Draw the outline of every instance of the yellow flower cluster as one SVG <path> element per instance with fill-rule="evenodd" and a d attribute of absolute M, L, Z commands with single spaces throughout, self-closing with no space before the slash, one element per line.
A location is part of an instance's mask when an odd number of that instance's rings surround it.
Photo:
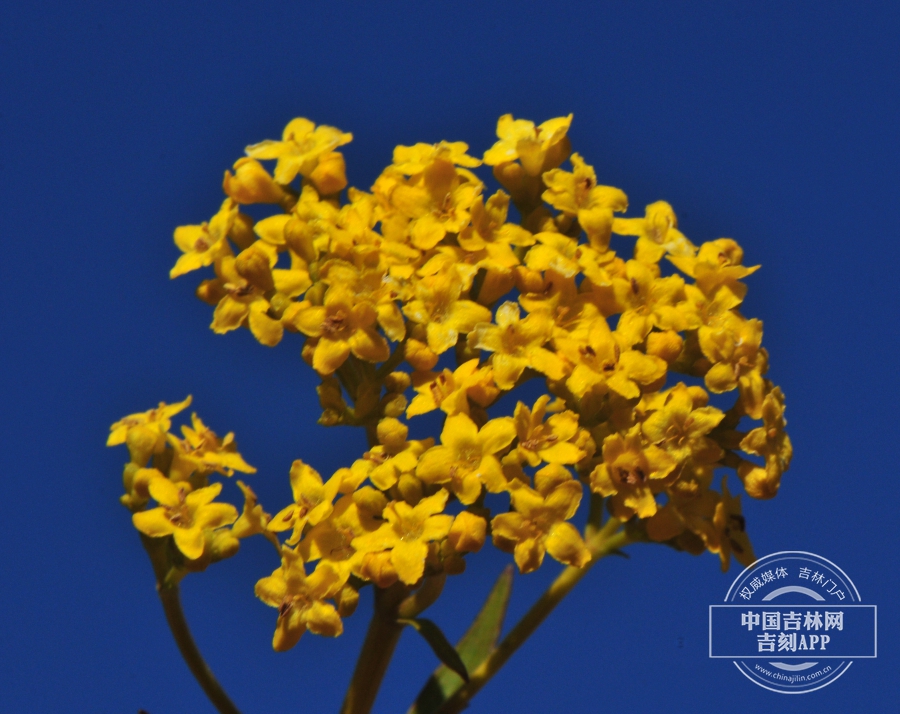
<path fill-rule="evenodd" d="M 734 468 L 749 497 L 772 498 L 791 459 L 782 392 L 765 377 L 768 364 L 760 320 L 743 317 L 744 279 L 759 267 L 745 267 L 741 246 L 727 237 L 696 246 L 681 232 L 669 203 L 653 202 L 641 217 L 623 217 L 628 199 L 620 189 L 599 184 L 594 169 L 569 146 L 570 116 L 535 124 L 506 114 L 497 122 L 498 141 L 478 160 L 461 141 L 399 147 L 369 192 L 347 187 L 344 156 L 336 150 L 353 136 L 300 118 L 289 123 L 281 140 L 258 143 L 224 175 L 225 202 L 207 223 L 175 229 L 175 243 L 182 251 L 171 276 L 212 265 L 216 276 L 200 283 L 198 296 L 215 307 L 211 328 L 218 334 L 246 326 L 259 342 L 273 347 L 287 331 L 305 336 L 302 356 L 320 376 L 321 424 L 366 427 L 370 451 L 327 479 L 298 459 L 289 473 L 294 502 L 270 518 L 244 484 L 245 512 L 212 501 L 220 487 L 206 483 L 212 472 L 253 471 L 236 452 L 231 434 L 220 440 L 197 419 L 181 440 L 169 433 L 169 418 L 187 402 L 128 417 L 114 425 L 109 444 L 127 443 L 132 455 L 123 502 L 135 511 L 134 524 L 146 536 L 171 536 L 185 559 L 200 559 L 218 541 L 262 533 L 278 547 L 282 565 L 255 586 L 258 597 L 279 610 L 274 648 L 290 649 L 305 630 L 337 636 L 363 584 L 416 586 L 426 575 L 462 573 L 465 554 L 478 551 L 487 538 L 513 556 L 522 573 L 538 568 L 546 555 L 580 568 L 593 558 L 585 539 L 572 522 L 586 489 L 639 539 L 661 542 L 694 553 L 707 551 L 748 564 L 754 559 L 737 496 L 714 488 L 715 469 Z M 512 415 L 492 415 L 500 397 L 534 378 L 544 379 L 548 391 L 530 406 L 519 401 Z M 409 439 L 408 420 L 438 409 L 446 415 L 439 439 Z M 275 204 L 281 210 L 257 221 L 241 210 L 242 204 Z M 489 165 L 502 189 L 491 194 L 473 169 Z M 710 394 L 736 393 L 727 410 L 710 405 Z M 273 175 L 259 162 L 275 159 Z M 746 432 L 746 419 L 761 423 Z M 160 506 L 144 511 L 150 497 Z"/>

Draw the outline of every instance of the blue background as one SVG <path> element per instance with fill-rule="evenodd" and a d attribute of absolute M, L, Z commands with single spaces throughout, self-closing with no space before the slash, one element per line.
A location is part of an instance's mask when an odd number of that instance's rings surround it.
<path fill-rule="evenodd" d="M 108 425 L 125 414 L 194 394 L 194 408 L 218 432 L 235 431 L 243 455 L 260 470 L 250 481 L 270 511 L 289 502 L 288 465 L 300 456 L 327 474 L 363 450 L 361 434 L 316 428 L 312 373 L 299 359 L 299 339 L 270 351 L 244 331 L 220 337 L 207 330 L 211 309 L 193 297 L 194 276 L 170 282 L 166 274 L 179 253 L 170 240 L 174 226 L 207 219 L 221 204 L 220 177 L 250 142 L 277 137 L 287 120 L 301 115 L 355 134 L 346 150 L 351 184 L 367 189 L 398 143 L 465 139 L 477 156 L 492 144 L 497 117 L 506 112 L 538 121 L 573 112 L 572 143 L 597 170 L 600 181 L 626 190 L 635 216 L 652 200 L 668 199 L 693 242 L 734 236 L 760 271 L 750 277 L 746 313 L 763 319 L 773 379 L 785 389 L 795 459 L 775 501 L 743 503 L 756 553 L 803 549 L 828 557 L 852 576 L 865 602 L 879 605 L 879 658 L 857 662 L 838 683 L 799 698 L 772 694 L 743 679 L 730 662 L 707 659 L 707 606 L 721 601 L 738 569 L 722 575 L 714 555 L 696 558 L 660 547 L 634 546 L 631 560 L 604 560 L 475 700 L 472 712 L 730 711 L 892 712 L 900 695 L 897 600 L 898 193 L 898 11 L 890 3 L 386 3 L 109 4 L 51 2 L 6 4 L 0 14 L 0 199 L 2 203 L 2 355 L 4 524 L 0 709 L 5 712 L 211 712 L 176 652 L 154 593 L 151 570 L 119 497 L 124 449 L 104 449 Z M 188 618 L 214 670 L 246 714 L 337 711 L 367 622 L 368 595 L 337 641 L 308 635 L 287 655 L 269 648 L 276 612 L 253 598 L 253 583 L 277 566 L 266 543 L 247 542 L 239 556 L 183 583 Z M 488 547 L 429 613 L 454 640 L 462 633 L 507 557 Z M 404 712 L 435 662 L 425 643 L 406 633 L 375 708 L 378 712 Z M 516 579 L 510 617 L 521 614 L 557 571 L 552 562 L 535 575 Z"/>

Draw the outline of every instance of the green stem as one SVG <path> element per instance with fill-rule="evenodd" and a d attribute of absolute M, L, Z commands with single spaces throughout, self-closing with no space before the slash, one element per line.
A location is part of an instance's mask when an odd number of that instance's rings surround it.
<path fill-rule="evenodd" d="M 170 539 L 149 537 L 141 533 L 141 541 L 151 561 L 156 579 L 156 587 L 171 632 L 182 656 L 195 678 L 211 702 L 221 714 L 241 714 L 227 695 L 204 660 L 190 632 L 180 601 L 178 581 L 184 572 L 174 568 L 169 557 Z"/>
<path fill-rule="evenodd" d="M 398 583 L 386 589 L 375 587 L 375 605 L 372 619 L 341 709 L 341 714 L 366 714 L 370 712 L 404 626 L 397 622 L 397 609 L 407 593 L 407 589 Z"/>
<path fill-rule="evenodd" d="M 568 566 L 486 659 L 470 675 L 470 681 L 445 702 L 436 714 L 456 714 L 466 708 L 472 697 L 494 676 L 516 651 L 572 589 L 587 573 L 596 562 L 630 542 L 624 531 L 612 533 L 621 523 L 613 518 L 587 543 L 592 555 L 591 561 L 583 568 Z"/>
<path fill-rule="evenodd" d="M 172 634 L 184 659 L 195 678 L 211 702 L 221 714 L 241 714 L 223 689 L 204 660 L 191 634 L 180 603 L 179 590 L 178 585 L 164 586 L 157 586 L 158 592 Z"/>

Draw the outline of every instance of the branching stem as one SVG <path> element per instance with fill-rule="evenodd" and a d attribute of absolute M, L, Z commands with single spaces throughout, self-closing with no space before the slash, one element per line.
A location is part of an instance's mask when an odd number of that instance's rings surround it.
<path fill-rule="evenodd" d="M 587 542 L 593 557 L 584 568 L 567 567 L 486 659 L 470 675 L 470 681 L 445 702 L 436 714 L 456 714 L 466 708 L 472 698 L 502 667 L 516 651 L 572 589 L 587 573 L 597 561 L 631 542 L 624 531 L 614 532 L 621 523 L 615 519 L 610 519 L 605 526 Z"/>

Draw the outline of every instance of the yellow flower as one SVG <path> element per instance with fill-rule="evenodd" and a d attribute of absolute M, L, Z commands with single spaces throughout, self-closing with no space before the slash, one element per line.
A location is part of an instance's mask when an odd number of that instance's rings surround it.
<path fill-rule="evenodd" d="M 268 346 L 277 346 L 283 335 L 282 323 L 268 314 L 272 304 L 264 296 L 275 289 L 271 266 L 275 258 L 274 253 L 270 253 L 257 242 L 243 252 L 236 258 L 226 257 L 219 260 L 216 267 L 223 294 L 215 309 L 211 329 L 219 335 L 239 328 L 246 323 L 254 336 L 259 342 Z"/>
<path fill-rule="evenodd" d="M 479 360 L 475 358 L 462 364 L 453 372 L 445 368 L 441 373 L 427 372 L 413 372 L 412 383 L 417 394 L 412 400 L 406 413 L 407 418 L 426 413 L 438 408 L 450 415 L 458 413 L 470 414 L 469 399 L 482 407 L 488 407 L 497 397 L 500 391 L 495 387 L 490 365 L 479 367 Z"/>
<path fill-rule="evenodd" d="M 688 464 L 677 481 L 666 489 L 667 503 L 646 521 L 647 532 L 652 541 L 662 542 L 674 539 L 682 545 L 689 545 L 699 536 L 704 548 L 718 543 L 718 537 L 712 522 L 716 507 L 720 500 L 720 495 L 709 488 L 714 471 L 710 465 L 698 466 L 694 464 Z M 685 547 L 693 553 L 697 548 Z"/>
<path fill-rule="evenodd" d="M 359 462 L 368 477 L 377 488 L 386 491 L 396 484 L 403 474 L 414 472 L 421 454 L 433 445 L 434 440 L 430 438 L 419 441 L 407 441 L 408 427 L 395 418 L 385 418 L 379 421 L 376 430 L 379 444 L 371 448 Z"/>
<path fill-rule="evenodd" d="M 567 278 L 571 278 L 581 272 L 593 272 L 592 266 L 599 264 L 599 258 L 596 250 L 589 246 L 579 243 L 575 240 L 561 233 L 549 231 L 543 231 L 535 234 L 534 238 L 538 244 L 531 248 L 525 258 L 526 265 L 533 270 L 540 271 L 552 270 Z"/>
<path fill-rule="evenodd" d="M 621 313 L 616 332 L 623 337 L 624 343 L 630 346 L 642 342 L 654 326 L 663 330 L 683 331 L 688 326 L 684 312 L 679 309 L 678 304 L 685 300 L 685 282 L 680 276 L 659 277 L 659 266 L 646 264 L 636 260 L 629 260 L 625 265 L 625 276 L 612 277 L 610 287 L 593 287 L 605 314 Z"/>
<path fill-rule="evenodd" d="M 218 483 L 192 491 L 187 483 L 175 484 L 167 479 L 156 477 L 149 482 L 149 494 L 161 505 L 157 508 L 132 514 L 133 523 L 140 532 L 151 537 L 173 536 L 176 545 L 186 558 L 194 561 L 204 553 L 205 532 L 233 523 L 238 517 L 237 509 L 231 504 L 211 502 L 221 493 L 222 484 Z"/>
<path fill-rule="evenodd" d="M 514 413 L 514 417 L 518 439 L 516 451 L 520 460 L 532 466 L 538 466 L 542 461 L 553 464 L 575 464 L 588 454 L 572 441 L 579 437 L 583 431 L 579 427 L 578 416 L 570 410 L 551 415 L 544 423 L 544 418 L 550 399 L 550 395 L 542 395 L 535 403 L 532 411 L 524 403 L 518 402 Z"/>
<path fill-rule="evenodd" d="M 313 527 L 300 544 L 299 549 L 307 562 L 322 559 L 329 561 L 339 573 L 342 581 L 346 581 L 351 573 L 360 574 L 360 566 L 364 553 L 358 551 L 351 545 L 354 539 L 377 530 L 383 523 L 381 515 L 387 504 L 387 500 L 382 493 L 370 487 L 364 487 L 352 493 L 342 496 L 337 502 L 331 515 Z"/>
<path fill-rule="evenodd" d="M 291 487 L 295 503 L 281 510 L 271 521 L 269 529 L 274 532 L 281 532 L 293 528 L 293 533 L 287 542 L 290 546 L 299 541 L 306 523 L 315 525 L 332 513 L 333 501 L 339 490 L 341 483 L 341 474 L 334 474 L 325 484 L 319 473 L 309 465 L 298 459 L 293 462 L 290 474 Z"/>
<path fill-rule="evenodd" d="M 390 355 L 390 349 L 385 338 L 378 333 L 374 326 L 377 319 L 377 312 L 370 304 L 357 300 L 355 295 L 343 286 L 334 284 L 325 292 L 324 305 L 314 305 L 307 300 L 292 306 L 283 319 L 308 336 L 316 338 L 312 366 L 320 375 L 330 375 L 340 367 L 352 353 L 358 358 L 371 362 L 384 362 Z"/>
<path fill-rule="evenodd" d="M 343 626 L 339 615 L 331 603 L 325 602 L 326 598 L 332 597 L 340 587 L 339 573 L 329 562 L 322 562 L 310 576 L 306 575 L 301 557 L 294 549 L 282 548 L 282 565 L 268 577 L 260 579 L 255 585 L 255 595 L 265 603 L 278 609 L 278 619 L 272 645 L 276 651 L 286 651 L 292 648 L 307 629 L 316 634 L 335 637 L 342 634 Z"/>
<path fill-rule="evenodd" d="M 210 429 L 206 426 L 196 414 L 192 414 L 192 428 L 182 425 L 183 440 L 171 439 L 175 452 L 169 474 L 173 481 L 185 480 L 196 470 L 206 476 L 214 471 L 231 477 L 235 471 L 246 473 L 255 473 L 256 469 L 245 462 L 238 452 L 234 439 L 234 435 L 231 431 L 221 439 Z"/>
<path fill-rule="evenodd" d="M 528 246 L 534 244 L 534 238 L 530 232 L 518 225 L 506 222 L 508 213 L 509 195 L 500 190 L 485 202 L 479 194 L 471 208 L 471 224 L 462 230 L 457 239 L 460 246 L 466 251 L 472 252 L 485 251 L 487 256 L 479 265 L 503 269 L 513 267 L 519 264 L 519 260 L 513 252 L 510 246 Z"/>
<path fill-rule="evenodd" d="M 393 153 L 393 167 L 403 174 L 414 175 L 422 173 L 439 160 L 455 165 L 471 168 L 480 166 L 482 161 L 467 154 L 469 146 L 463 142 L 452 142 L 442 141 L 436 144 L 418 143 L 412 146 L 396 146 Z"/>
<path fill-rule="evenodd" d="M 659 201 L 646 206 L 644 218 L 615 218 L 612 225 L 612 232 L 621 235 L 639 236 L 635 246 L 635 260 L 654 265 L 667 253 L 675 256 L 691 258 L 697 249 L 677 228 L 677 219 L 671 205 L 664 201 Z"/>
<path fill-rule="evenodd" d="M 408 319 L 425 326 L 428 346 L 435 354 L 442 354 L 455 345 L 460 335 L 470 332 L 477 323 L 490 320 L 490 310 L 470 300 L 460 299 L 463 287 L 462 281 L 455 269 L 449 269 L 419 281 L 416 286 L 416 297 L 403 307 L 403 312 Z"/>
<path fill-rule="evenodd" d="M 160 402 L 158 407 L 142 413 L 137 413 L 129 415 L 111 425 L 107 446 L 114 446 L 127 443 L 134 463 L 144 466 L 151 455 L 160 453 L 165 449 L 168 432 L 171 426 L 171 418 L 189 406 L 191 402 L 190 394 L 183 402 L 168 405 L 164 402 Z"/>
<path fill-rule="evenodd" d="M 760 266 L 746 267 L 742 265 L 743 252 L 739 245 L 731 239 L 723 238 L 703 244 L 695 257 L 691 254 L 670 256 L 669 260 L 684 273 L 696 279 L 697 286 L 703 293 L 711 298 L 715 295 L 720 287 L 724 287 L 738 298 L 739 303 L 745 295 L 748 287 L 738 281 L 758 270 Z"/>
<path fill-rule="evenodd" d="M 716 507 L 713 522 L 717 536 L 716 542 L 709 544 L 710 551 L 719 553 L 723 572 L 728 570 L 730 554 L 734 554 L 736 560 L 746 567 L 752 564 L 756 559 L 746 531 L 745 520 L 741 512 L 740 496 L 732 497 L 727 487 L 726 478 L 722 479 L 722 498 Z"/>
<path fill-rule="evenodd" d="M 786 421 L 784 417 L 784 396 L 780 388 L 776 387 L 764 397 L 761 409 L 762 426 L 751 430 L 741 441 L 740 446 L 745 452 L 765 457 L 765 468 L 758 467 L 746 461 L 742 462 L 738 470 L 748 495 L 755 498 L 769 498 L 774 496 L 779 488 L 781 476 L 789 467 L 792 457 L 792 444 L 785 431 Z"/>
<path fill-rule="evenodd" d="M 542 346 L 552 338 L 553 321 L 545 313 L 531 313 L 521 320 L 519 305 L 509 301 L 502 304 L 496 311 L 496 326 L 485 321 L 476 325 L 468 341 L 471 347 L 493 352 L 491 364 L 497 386 L 505 390 L 511 390 L 527 366 L 532 368 L 553 380 L 562 379 L 565 374 L 565 364 L 561 358 Z"/>
<path fill-rule="evenodd" d="M 594 169 L 585 163 L 579 154 L 575 153 L 571 158 L 574 172 L 567 172 L 560 169 L 554 169 L 545 173 L 542 178 L 547 187 L 542 196 L 543 200 L 559 210 L 571 215 L 576 215 L 579 223 L 587 234 L 592 246 L 601 251 L 607 248 L 613 221 L 613 213 L 626 211 L 628 203 L 626 195 L 616 187 L 598 185 Z"/>
<path fill-rule="evenodd" d="M 541 564 L 546 551 L 558 561 L 577 567 L 584 567 L 590 560 L 590 553 L 576 528 L 566 521 L 576 513 L 582 497 L 582 487 L 565 468 L 557 464 L 550 464 L 536 473 L 534 489 L 518 482 L 510 489 L 513 511 L 496 516 L 492 522 L 493 541 L 496 546 L 505 551 L 514 553 L 515 560 L 521 572 L 526 573 L 536 570 Z"/>
<path fill-rule="evenodd" d="M 622 520 L 627 520 L 636 514 L 640 518 L 652 517 L 658 509 L 654 494 L 661 491 L 667 483 L 663 480 L 676 468 L 676 462 L 667 452 L 652 444 L 645 444 L 642 439 L 640 425 L 636 425 L 625 435 L 614 433 L 604 439 L 602 451 L 604 462 L 595 468 L 590 477 L 591 489 L 604 496 L 611 496 L 610 509 L 613 515 Z"/>
<path fill-rule="evenodd" d="M 660 380 L 667 372 L 667 363 L 660 358 L 634 350 L 622 351 L 615 337 L 605 320 L 599 319 L 591 326 L 586 344 L 568 343 L 562 345 L 563 352 L 575 366 L 566 383 L 567 388 L 579 399 L 596 389 L 611 389 L 627 399 L 634 399 L 641 395 L 640 385 L 649 385 Z"/>
<path fill-rule="evenodd" d="M 705 376 L 705 382 L 708 389 L 715 393 L 727 392 L 739 386 L 744 410 L 753 418 L 761 418 L 764 391 L 763 376 L 768 369 L 767 352 L 761 348 L 762 334 L 762 322 L 757 319 L 746 320 L 732 312 L 723 322 L 721 327 L 715 329 L 703 327 L 698 331 L 699 344 L 703 353 L 713 364 Z"/>
<path fill-rule="evenodd" d="M 266 203 L 280 203 L 286 196 L 284 189 L 278 185 L 258 161 L 252 158 L 245 157 L 238 160 L 233 167 L 236 173 L 232 175 L 230 171 L 225 171 L 223 182 L 223 191 L 236 202 L 243 204 Z"/>
<path fill-rule="evenodd" d="M 200 225 L 179 226 L 174 233 L 174 242 L 183 253 L 169 273 L 171 279 L 200 268 L 211 265 L 219 258 L 232 255 L 232 250 L 226 239 L 238 213 L 237 203 L 229 197 L 223 203 L 215 216 Z"/>
<path fill-rule="evenodd" d="M 446 538 L 451 527 L 454 517 L 442 513 L 450 494 L 442 488 L 438 493 L 423 499 L 414 507 L 402 501 L 393 501 L 386 506 L 382 516 L 388 521 L 376 531 L 353 539 L 352 546 L 362 553 L 372 553 L 390 550 L 390 561 L 402 582 L 412 585 L 420 580 L 424 571 L 429 542 Z"/>
<path fill-rule="evenodd" d="M 441 435 L 441 445 L 431 448 L 422 455 L 415 474 L 427 484 L 447 484 L 460 501 L 465 505 L 473 504 L 481 493 L 483 483 L 493 493 L 503 491 L 506 487 L 506 482 L 499 459 L 496 454 L 506 448 L 516 436 L 514 421 L 509 417 L 503 417 L 489 421 L 479 430 L 475 423 L 464 413 L 447 416 Z"/>
<path fill-rule="evenodd" d="M 697 463 L 714 463 L 724 455 L 721 447 L 706 436 L 711 431 L 723 420 L 724 413 L 713 407 L 705 406 L 694 408 L 694 401 L 687 386 L 681 382 L 665 394 L 665 400 L 659 409 L 648 416 L 642 425 L 642 433 L 649 442 L 657 445 L 666 450 L 679 465 L 691 458 Z"/>
<path fill-rule="evenodd" d="M 249 486 L 238 480 L 237 484 L 244 496 L 245 501 L 242 513 L 232 526 L 231 531 L 236 538 L 242 539 L 258 534 L 263 535 L 280 548 L 277 538 L 268 528 L 272 516 L 264 511 L 263 507 L 258 503 L 257 496 Z"/>
<path fill-rule="evenodd" d="M 562 162 L 568 154 L 568 141 L 566 134 L 571 124 L 572 116 L 555 118 L 544 122 L 536 127 L 533 122 L 521 119 L 515 121 L 510 113 L 499 117 L 496 133 L 499 139 L 484 155 L 484 163 L 490 166 L 497 166 L 519 159 L 528 176 L 538 176 L 545 168 L 549 154 L 554 167 Z"/>
<path fill-rule="evenodd" d="M 349 143 L 353 139 L 352 134 L 341 132 L 338 128 L 322 125 L 316 128 L 314 123 L 304 118 L 295 118 L 285 127 L 281 141 L 268 140 L 246 147 L 245 151 L 248 156 L 258 159 L 277 159 L 274 175 L 276 182 L 283 185 L 289 184 L 299 173 L 304 176 L 309 176 L 316 167 L 321 156 L 330 152 L 339 146 Z"/>

